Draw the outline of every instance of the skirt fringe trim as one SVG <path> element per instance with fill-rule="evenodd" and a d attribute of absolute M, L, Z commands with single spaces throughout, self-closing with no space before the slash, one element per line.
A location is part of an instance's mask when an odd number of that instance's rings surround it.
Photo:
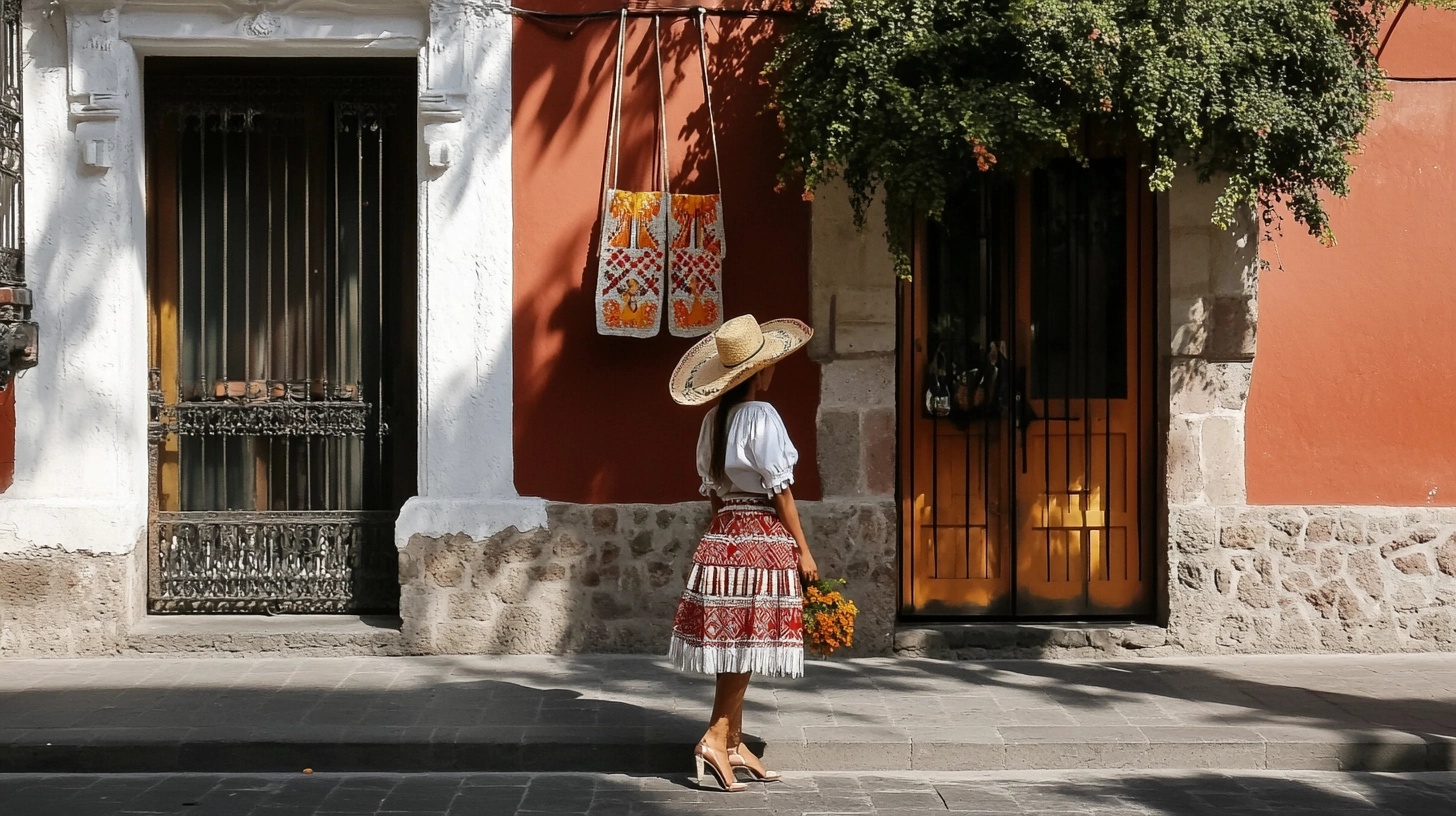
<path fill-rule="evenodd" d="M 686 583 L 690 591 L 709 596 L 726 596 L 738 598 L 757 596 L 791 601 L 795 604 L 801 603 L 802 592 L 797 569 L 711 565 L 694 563 Z"/>
<path fill-rule="evenodd" d="M 669 658 L 679 670 L 706 674 L 750 672 L 764 676 L 797 678 L 804 675 L 804 651 L 801 645 L 750 644 L 726 646 L 693 646 L 674 633 L 670 643 Z"/>

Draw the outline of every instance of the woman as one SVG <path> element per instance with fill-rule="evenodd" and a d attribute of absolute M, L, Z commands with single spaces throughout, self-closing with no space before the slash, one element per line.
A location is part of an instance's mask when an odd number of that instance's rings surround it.
<path fill-rule="evenodd" d="M 759 398 L 770 388 L 776 363 L 805 344 L 813 331 L 799 320 L 783 319 L 760 324 L 747 314 L 728 321 L 686 353 L 673 372 L 669 385 L 675 402 L 693 406 L 719 400 L 704 418 L 697 446 L 697 468 L 713 511 L 713 520 L 694 553 L 693 566 L 675 617 L 669 656 L 679 669 L 716 675 L 716 691 L 709 727 L 694 751 L 700 786 L 707 769 L 723 790 L 733 792 L 747 788 L 734 777 L 739 768 L 758 781 L 776 781 L 781 775 L 767 770 L 741 741 L 743 701 L 752 673 L 797 678 L 803 671 L 802 581 L 817 581 L 818 570 L 805 539 L 790 487 L 798 455 L 775 408 Z"/>

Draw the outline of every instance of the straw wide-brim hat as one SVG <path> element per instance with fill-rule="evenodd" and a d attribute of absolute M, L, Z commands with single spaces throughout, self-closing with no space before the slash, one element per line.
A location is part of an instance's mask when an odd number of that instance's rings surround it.
<path fill-rule="evenodd" d="M 671 396 L 675 402 L 685 405 L 698 405 L 711 401 L 758 371 L 775 363 L 802 347 L 812 336 L 813 330 L 801 321 L 787 318 L 771 320 L 761 324 L 751 315 L 743 315 L 724 322 L 716 331 L 699 341 L 687 351 L 672 372 L 669 385 Z"/>

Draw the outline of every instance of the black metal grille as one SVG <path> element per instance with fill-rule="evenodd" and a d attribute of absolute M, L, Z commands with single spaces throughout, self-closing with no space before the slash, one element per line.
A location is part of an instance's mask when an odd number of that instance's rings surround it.
<path fill-rule="evenodd" d="M 38 326 L 31 319 L 32 294 L 26 285 L 23 263 L 23 230 L 22 61 L 21 0 L 0 0 L 0 390 L 6 389 L 15 373 L 32 367 L 38 363 Z"/>
<path fill-rule="evenodd" d="M 1085 167 L 1066 160 L 1034 174 L 1032 185 L 1031 330 L 1027 398 L 1041 407 L 1040 423 L 1024 439 L 1022 456 L 1041 460 L 1036 517 L 1019 546 L 1038 550 L 1036 578 L 1048 585 L 1086 584 L 1088 588 L 1068 612 L 1105 612 L 1089 596 L 1095 582 L 1141 582 L 1145 565 L 1127 514 L 1136 510 L 1138 434 L 1113 423 L 1114 403 L 1129 397 L 1128 357 L 1141 343 L 1130 342 L 1127 303 L 1127 169 L 1123 159 L 1101 159 Z M 1054 613 L 1064 610 L 1027 592 L 1018 601 L 1031 612 Z"/>
<path fill-rule="evenodd" d="M 393 513 L 232 513 L 160 513 L 156 530 L 154 567 L 157 573 L 150 604 L 152 612 L 213 612 L 328 613 L 352 610 L 383 610 L 397 604 L 397 582 L 392 579 Z"/>
<path fill-rule="evenodd" d="M 154 171 L 154 353 L 160 373 L 160 504 L 154 528 L 152 600 L 153 611 L 378 612 L 397 604 L 392 518 L 413 488 L 413 267 L 414 189 L 413 64 L 396 61 L 175 61 L 149 62 L 148 97 Z"/>

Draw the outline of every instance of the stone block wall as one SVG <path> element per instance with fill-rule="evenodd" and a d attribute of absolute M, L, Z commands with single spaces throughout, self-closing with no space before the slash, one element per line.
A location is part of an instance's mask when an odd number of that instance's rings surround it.
<path fill-rule="evenodd" d="M 818 419 L 818 464 L 825 498 L 888 497 L 895 495 L 897 435 L 895 400 L 896 395 L 897 293 L 892 260 L 882 235 L 883 214 L 877 207 L 867 214 L 866 229 L 855 228 L 847 190 L 838 182 L 826 185 L 816 197 L 813 211 L 811 270 L 812 323 L 817 331 L 807 351 L 821 367 L 821 389 Z"/>
<path fill-rule="evenodd" d="M 1174 604 L 1169 626 L 1174 642 L 1186 652 L 1288 652 L 1317 651 L 1379 652 L 1456 650 L 1456 508 L 1284 507 L 1226 507 L 1195 506 L 1177 508 L 1169 517 Z"/>
<path fill-rule="evenodd" d="M 67 657 L 118 653 L 124 648 L 127 630 L 145 604 L 144 574 L 138 553 L 117 555 L 70 552 L 51 548 L 36 548 L 0 554 L 0 657 Z"/>
<path fill-rule="evenodd" d="M 665 653 L 678 598 L 690 568 L 692 552 L 710 516 L 706 501 L 671 505 L 548 505 L 546 527 L 522 531 L 513 527 L 481 541 L 460 534 L 441 537 L 414 536 L 400 553 L 403 631 L 407 650 L 419 653 L 570 653 L 593 652 Z M 884 654 L 891 650 L 895 609 L 897 530 L 893 502 L 800 502 L 805 531 L 823 575 L 849 578 L 848 590 L 861 610 L 853 655 Z"/>

